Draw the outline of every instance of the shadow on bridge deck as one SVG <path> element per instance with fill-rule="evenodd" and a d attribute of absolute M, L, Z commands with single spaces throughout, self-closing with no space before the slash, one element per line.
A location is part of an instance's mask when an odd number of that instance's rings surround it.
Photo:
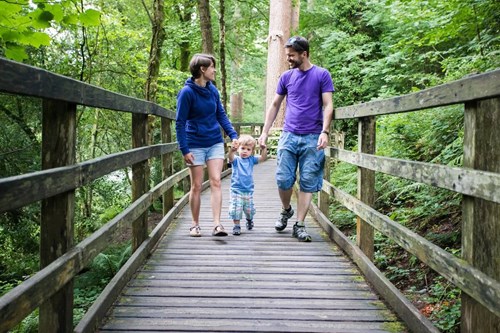
<path fill-rule="evenodd" d="M 309 215 L 306 224 L 313 239 L 312 243 L 301 243 L 291 236 L 291 224 L 283 233 L 275 233 L 274 222 L 281 208 L 274 179 L 275 160 L 270 160 L 255 167 L 255 202 L 257 211 L 254 230 L 248 231 L 243 227 L 241 236 L 211 237 L 212 226 L 209 189 L 202 194 L 202 210 L 200 222 L 203 237 L 199 238 L 189 238 L 190 211 L 187 205 L 169 229 L 155 252 L 123 291 L 101 328 L 101 332 L 357 332 L 405 332 L 404 327 L 370 288 L 353 263 L 326 237 L 313 219 Z M 233 223 L 227 218 L 229 177 L 223 181 L 223 199 L 222 222 L 229 233 Z"/>

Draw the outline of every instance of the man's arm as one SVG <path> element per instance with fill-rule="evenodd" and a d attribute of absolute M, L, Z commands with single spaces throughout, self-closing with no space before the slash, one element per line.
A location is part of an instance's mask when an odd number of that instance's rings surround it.
<path fill-rule="evenodd" d="M 333 101 L 333 93 L 331 92 L 324 92 L 326 93 L 322 93 L 322 100 L 324 108 L 323 113 L 323 128 L 322 130 L 329 132 L 330 130 L 330 125 L 333 118 L 333 108 L 334 110 Z"/>
<path fill-rule="evenodd" d="M 333 118 L 333 92 L 326 92 L 322 94 L 323 110 L 323 121 L 322 134 L 320 134 L 317 145 L 319 149 L 325 149 L 329 142 L 329 135 L 325 133 L 324 134 L 325 130 L 328 134 L 330 131 L 330 125 Z"/>
<path fill-rule="evenodd" d="M 264 146 L 262 147 L 261 148 L 261 153 L 259 159 L 259 163 L 265 161 L 267 158 L 267 148 L 268 147 Z"/>
<path fill-rule="evenodd" d="M 269 131 L 271 128 L 276 118 L 279 111 L 280 106 L 285 96 L 286 95 L 282 95 L 276 94 L 273 100 L 266 113 L 264 126 L 261 135 L 258 140 L 259 144 L 265 146 L 266 144 L 267 139 Z"/>

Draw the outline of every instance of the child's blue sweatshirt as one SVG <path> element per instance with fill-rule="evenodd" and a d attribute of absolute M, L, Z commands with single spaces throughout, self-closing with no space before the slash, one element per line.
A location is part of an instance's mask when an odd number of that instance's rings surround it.
<path fill-rule="evenodd" d="M 237 139 L 237 134 L 228 118 L 220 100 L 220 96 L 218 90 L 211 82 L 207 82 L 206 87 L 201 87 L 195 84 L 194 78 L 186 80 L 185 85 L 178 94 L 177 99 L 176 126 L 177 139 L 179 147 L 183 155 L 190 152 L 189 148 L 207 148 L 219 143 L 223 143 L 223 138 L 219 127 L 222 127 L 227 135 L 232 139 Z"/>

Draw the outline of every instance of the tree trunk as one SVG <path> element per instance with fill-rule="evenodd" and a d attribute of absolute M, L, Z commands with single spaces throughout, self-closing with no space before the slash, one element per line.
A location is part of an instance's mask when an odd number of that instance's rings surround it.
<path fill-rule="evenodd" d="M 298 30 L 299 26 L 300 10 L 300 1 L 293 1 L 292 4 L 291 24 L 291 31 L 294 35 Z"/>
<path fill-rule="evenodd" d="M 268 109 L 274 97 L 279 76 L 288 69 L 284 49 L 284 45 L 286 41 L 290 36 L 290 32 L 292 16 L 292 6 L 291 1 L 271 0 L 270 7 L 270 17 L 268 43 L 267 75 L 266 80 L 266 110 Z M 282 103 L 282 107 L 276 119 L 273 127 L 282 127 L 284 119 L 284 109 L 285 103 Z"/>
<path fill-rule="evenodd" d="M 185 0 L 184 3 L 176 3 L 173 9 L 177 13 L 178 18 L 182 25 L 186 24 L 191 21 L 192 14 L 194 9 L 191 5 L 190 0 Z M 180 53 L 180 65 L 179 70 L 183 72 L 189 71 L 190 53 L 190 44 L 189 40 L 185 40 L 179 43 Z"/>
<path fill-rule="evenodd" d="M 164 13 L 164 0 L 154 0 L 153 5 L 153 17 L 151 18 L 152 30 L 152 36 L 150 48 L 150 53 L 148 63 L 148 73 L 145 85 L 145 99 L 154 103 L 156 103 L 158 84 L 158 80 L 161 61 L 161 52 L 165 37 L 164 22 L 165 18 Z M 153 143 L 153 133 L 155 125 L 154 122 L 156 118 L 150 116 L 148 119 L 148 123 L 147 144 L 150 145 Z M 148 167 L 145 172 L 146 181 L 149 185 L 150 173 L 150 168 Z"/>
<path fill-rule="evenodd" d="M 161 50 L 165 39 L 164 20 L 164 0 L 154 0 L 153 7 L 154 12 L 152 19 L 152 37 L 150 49 L 150 53 L 148 63 L 148 74 L 145 85 L 145 99 L 152 102 L 156 102 L 157 84 L 161 60 Z"/>
<path fill-rule="evenodd" d="M 310 11 L 314 9 L 315 5 L 315 4 L 314 0 L 307 0 L 307 9 Z"/>
<path fill-rule="evenodd" d="M 231 112 L 231 120 L 234 122 L 241 122 L 243 118 L 243 111 L 242 113 L 243 105 L 243 95 L 241 91 L 240 92 L 234 93 L 231 94 L 230 106 Z"/>
<path fill-rule="evenodd" d="M 200 20 L 200 24 L 202 40 L 202 52 L 213 55 L 214 53 L 214 45 L 213 40 L 211 20 L 210 11 L 209 0 L 198 0 L 198 7 Z"/>
<path fill-rule="evenodd" d="M 220 14 L 219 21 L 220 31 L 219 46 L 220 70 L 221 76 L 220 80 L 221 84 L 221 97 L 223 106 L 227 113 L 227 88 L 226 83 L 225 48 L 225 0 L 219 0 L 220 7 L 219 10 Z"/>
<path fill-rule="evenodd" d="M 230 112 L 232 121 L 242 121 L 243 117 L 243 91 L 237 85 L 234 79 L 231 86 L 230 104 Z M 240 73 L 240 48 L 238 47 L 233 49 L 231 67 L 234 77 L 239 77 Z M 240 11 L 238 6 L 236 6 L 233 13 L 232 22 L 236 27 L 241 19 Z M 232 36 L 232 38 L 238 38 L 239 30 L 233 30 L 229 32 Z"/>

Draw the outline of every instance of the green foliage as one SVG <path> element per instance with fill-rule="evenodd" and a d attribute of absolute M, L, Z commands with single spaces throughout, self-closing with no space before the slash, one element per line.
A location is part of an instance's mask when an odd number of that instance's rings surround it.
<path fill-rule="evenodd" d="M 38 240 L 39 232 L 39 227 L 36 221 L 38 204 L 25 207 L 23 210 L 17 210 L 4 213 L 0 215 L 0 296 L 23 281 L 37 271 L 39 266 L 38 255 L 39 244 Z M 34 216 L 29 214 L 35 214 Z"/>
<path fill-rule="evenodd" d="M 127 244 L 110 247 L 104 252 L 96 256 L 90 267 L 76 278 L 74 288 L 74 320 L 76 324 L 83 315 L 98 297 L 104 288 L 128 259 L 131 254 L 131 246 Z"/>
<path fill-rule="evenodd" d="M 456 332 L 460 327 L 461 305 L 461 291 L 445 280 L 441 277 L 437 277 L 428 293 L 427 299 L 426 299 L 429 304 L 430 310 L 430 318 L 441 332 L 447 333 Z"/>
<path fill-rule="evenodd" d="M 21 1 L 11 2 L 3 0 L 0 3 L 0 55 L 19 61 L 25 60 L 29 58 L 27 48 L 32 47 L 37 49 L 43 46 L 49 46 L 52 39 L 47 29 L 70 25 L 80 25 L 86 27 L 99 25 L 101 13 L 93 9 L 87 9 L 77 15 L 71 12 L 72 5 L 71 1 L 63 2 L 55 1 L 51 2 L 41 1 Z"/>
<path fill-rule="evenodd" d="M 500 67 L 499 47 L 500 43 L 500 3 L 494 0 L 464 1 L 341 0 L 337 1 L 316 0 L 312 6 L 301 5 L 299 34 L 310 38 L 312 62 L 329 69 L 336 89 L 334 96 L 336 107 L 413 92 L 469 75 Z M 147 11 L 136 1 L 0 1 L 0 56 L 21 61 L 126 95 L 143 98 L 147 70 L 151 35 L 151 24 Z M 270 3 L 256 0 L 242 1 L 226 0 L 226 62 L 229 93 L 244 92 L 244 121 L 262 121 L 265 107 L 264 89 Z M 377 155 L 457 166 L 462 166 L 463 110 L 458 107 L 446 107 L 435 110 L 377 117 Z M 380 174 L 376 178 L 378 198 L 376 208 L 441 246 L 457 253 L 460 240 L 460 196 L 424 185 Z M 39 100 L 22 97 L 0 96 L 0 177 L 7 177 L 40 170 L 41 104 Z M 188 76 L 187 62 L 193 53 L 200 52 L 201 41 L 196 9 L 190 0 L 166 0 L 165 7 L 167 37 L 163 46 L 157 96 L 158 104 L 175 111 L 177 93 Z M 0 216 L 0 294 L 5 292 L 33 274 L 38 268 L 39 205 L 32 205 Z M 130 170 L 123 170 L 77 190 L 75 232 L 77 241 L 82 240 L 111 219 L 130 202 Z M 78 160 L 80 162 L 131 148 L 131 118 L 129 114 L 90 108 L 78 108 Z M 405 256 L 395 244 L 376 232 L 376 263 L 395 279 L 410 277 L 420 281 L 429 278 L 413 256 Z M 83 307 L 75 309 L 75 317 L 81 316 L 104 283 L 98 276 L 108 276 L 118 269 L 121 255 L 105 253 L 95 260 L 96 277 L 78 277 L 89 282 L 86 288 L 77 283 L 76 302 Z M 432 292 L 442 305 L 431 314 L 442 330 L 456 329 L 457 302 L 449 301 L 453 289 L 436 287 Z M 357 193 L 356 168 L 346 163 L 337 163 L 330 179 L 334 185 L 351 194 Z M 352 237 L 355 226 L 355 216 L 335 203 L 330 206 L 330 216 L 339 227 Z M 346 133 L 345 149 L 357 150 L 357 122 L 353 120 L 335 121 L 335 128 Z M 27 332 L 35 329 L 36 313 L 24 320 L 22 331 Z M 161 169 L 157 160 L 152 165 L 152 184 L 161 180 Z M 184 168 L 180 154 L 176 151 L 174 172 Z M 218 12 L 213 10 L 212 18 L 215 35 L 218 35 Z M 153 123 L 153 142 L 159 142 L 159 123 Z M 182 195 L 181 183 L 175 189 L 176 199 Z"/>
<path fill-rule="evenodd" d="M 93 261 L 90 267 L 76 277 L 74 284 L 74 302 L 73 321 L 75 325 L 79 322 L 85 313 L 99 296 L 108 283 L 128 259 L 131 254 L 131 246 L 128 244 L 123 244 L 110 247 L 104 252 L 99 254 Z M 38 308 L 23 320 L 17 327 L 10 331 L 12 333 L 38 333 Z"/>
<path fill-rule="evenodd" d="M 9 332 L 12 333 L 38 333 L 38 309 L 36 309 L 36 310 L 25 318 L 22 322 Z"/>

